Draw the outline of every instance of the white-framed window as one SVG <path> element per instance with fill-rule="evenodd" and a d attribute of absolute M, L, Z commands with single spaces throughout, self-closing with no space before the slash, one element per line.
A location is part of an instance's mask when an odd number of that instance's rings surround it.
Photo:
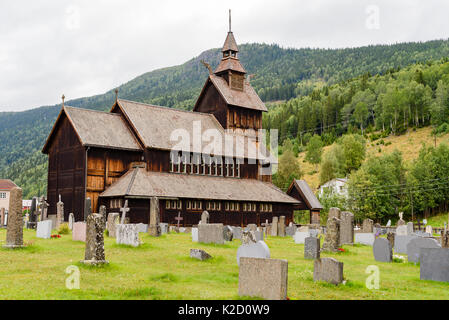
<path fill-rule="evenodd" d="M 190 201 L 187 201 L 187 208 L 189 211 L 192 207 L 192 201 L 188 200 Z"/>
<path fill-rule="evenodd" d="M 0 198 L 2 199 L 6 199 L 6 192 L 0 192 Z"/>
<path fill-rule="evenodd" d="M 229 211 L 230 207 L 230 203 L 229 202 L 225 202 L 225 211 Z"/>

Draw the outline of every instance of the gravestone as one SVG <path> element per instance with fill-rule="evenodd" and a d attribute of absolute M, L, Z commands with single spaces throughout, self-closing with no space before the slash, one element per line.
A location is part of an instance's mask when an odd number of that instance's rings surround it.
<path fill-rule="evenodd" d="M 383 262 L 392 262 L 392 247 L 389 240 L 388 240 L 384 238 L 378 238 L 374 240 L 373 248 L 373 252 L 374 258 L 376 261 Z"/>
<path fill-rule="evenodd" d="M 219 223 L 213 224 L 202 224 L 202 223 L 198 225 L 198 242 L 203 243 L 209 243 L 222 244 L 224 243 L 223 232 L 223 224 Z"/>
<path fill-rule="evenodd" d="M 445 248 L 421 248 L 419 258 L 420 256 L 420 280 L 430 280 L 444 282 L 449 282 L 449 249 Z"/>
<path fill-rule="evenodd" d="M 391 220 L 389 219 L 386 225 L 386 227 L 390 227 L 391 225 Z"/>
<path fill-rule="evenodd" d="M 310 229 L 309 232 L 310 236 L 313 237 L 318 237 L 318 235 L 322 232 L 318 229 Z"/>
<path fill-rule="evenodd" d="M 401 225 L 396 228 L 396 235 L 399 236 L 404 236 L 408 235 L 407 228 L 407 226 L 405 225 Z"/>
<path fill-rule="evenodd" d="M 241 242 L 243 244 L 250 244 L 255 243 L 257 242 L 256 238 L 255 233 L 254 231 L 246 230 L 245 229 L 242 233 Z"/>
<path fill-rule="evenodd" d="M 333 207 L 329 209 L 328 218 L 329 219 L 330 219 L 334 217 L 338 219 L 341 219 L 341 213 L 340 209 L 336 207 Z"/>
<path fill-rule="evenodd" d="M 149 235 L 154 237 L 158 237 L 161 235 L 160 220 L 160 216 L 159 199 L 156 197 L 152 197 L 150 201 L 150 214 L 148 230 Z"/>
<path fill-rule="evenodd" d="M 343 283 L 343 262 L 340 262 L 333 258 L 322 258 L 318 259 L 315 259 L 314 262 L 313 281 L 324 281 L 333 284 L 337 285 Z"/>
<path fill-rule="evenodd" d="M 209 213 L 207 211 L 203 211 L 201 215 L 201 224 L 208 224 L 209 222 Z"/>
<path fill-rule="evenodd" d="M 329 251 L 334 252 L 338 251 L 340 238 L 340 220 L 334 217 L 329 219 L 328 218 L 327 225 L 325 239 L 323 244 L 322 251 Z"/>
<path fill-rule="evenodd" d="M 254 258 L 248 257 L 242 257 L 239 266 L 239 295 L 242 296 L 257 297 L 269 300 L 287 300 L 287 288 L 288 266 L 287 260 Z"/>
<path fill-rule="evenodd" d="M 264 235 L 263 231 L 256 230 L 254 233 L 256 240 L 257 241 L 263 241 L 264 239 Z"/>
<path fill-rule="evenodd" d="M 49 239 L 51 238 L 52 225 L 52 221 L 50 220 L 44 220 L 46 221 L 41 221 L 37 223 L 36 233 L 36 237 L 38 238 Z"/>
<path fill-rule="evenodd" d="M 407 234 L 409 235 L 413 233 L 414 231 L 414 229 L 413 222 L 408 222 L 407 225 Z"/>
<path fill-rule="evenodd" d="M 354 215 L 350 212 L 344 211 L 342 212 L 341 212 L 340 233 L 340 245 L 345 244 L 353 244 L 354 242 Z"/>
<path fill-rule="evenodd" d="M 286 227 L 286 235 L 290 236 L 294 236 L 296 232 L 297 228 L 295 225 L 288 225 L 290 226 Z"/>
<path fill-rule="evenodd" d="M 119 210 L 120 211 L 122 215 L 121 214 L 120 224 L 125 224 L 126 222 L 126 215 L 130 210 L 130 208 L 128 208 L 128 200 L 125 200 L 125 202 L 124 207 Z M 151 207 L 150 209 L 150 216 L 151 214 Z"/>
<path fill-rule="evenodd" d="M 277 236 L 278 234 L 278 217 L 274 217 L 272 218 L 271 231 L 271 236 Z"/>
<path fill-rule="evenodd" d="M 68 221 L 68 225 L 70 230 L 73 230 L 73 225 L 75 221 L 74 215 L 73 213 L 69 213 Z"/>
<path fill-rule="evenodd" d="M 441 233 L 441 244 L 442 248 L 449 248 L 449 231 L 447 230 L 442 230 Z"/>
<path fill-rule="evenodd" d="M 91 198 L 89 197 L 87 197 L 86 201 L 85 199 L 84 216 L 84 221 L 86 221 L 88 217 L 92 212 L 92 205 Z"/>
<path fill-rule="evenodd" d="M 160 225 L 161 234 L 167 234 L 168 232 L 168 225 L 169 227 L 168 223 L 162 223 L 158 224 Z"/>
<path fill-rule="evenodd" d="M 392 248 L 394 247 L 395 239 L 395 234 L 392 232 L 388 232 L 387 235 L 387 240 L 389 241 Z"/>
<path fill-rule="evenodd" d="M 223 237 L 225 241 L 232 241 L 233 237 L 233 231 L 231 227 L 229 226 L 224 226 L 223 229 Z"/>
<path fill-rule="evenodd" d="M 107 225 L 107 212 L 106 207 L 107 206 L 101 205 L 99 209 L 99 214 L 102 216 L 103 230 L 106 229 Z"/>
<path fill-rule="evenodd" d="M 308 237 L 305 239 L 304 254 L 304 258 L 307 259 L 319 259 L 320 257 L 320 239 L 315 237 Z"/>
<path fill-rule="evenodd" d="M 86 222 L 74 222 L 73 226 L 72 235 L 72 240 L 75 241 L 81 241 L 85 242 L 86 240 Z"/>
<path fill-rule="evenodd" d="M 52 228 L 54 228 L 56 226 L 57 222 L 57 215 L 48 214 L 47 216 L 47 220 L 53 221 L 52 222 Z"/>
<path fill-rule="evenodd" d="M 233 237 L 233 239 L 241 239 L 242 233 L 242 228 L 240 227 L 232 227 Z"/>
<path fill-rule="evenodd" d="M 408 242 L 417 237 L 416 235 L 398 235 L 396 234 L 394 241 L 394 252 L 397 253 L 403 254 L 407 254 L 407 246 Z"/>
<path fill-rule="evenodd" d="M 116 238 L 116 228 L 119 223 L 120 217 L 119 213 L 113 212 L 111 213 L 109 213 L 107 223 L 108 236 L 114 238 Z"/>
<path fill-rule="evenodd" d="M 23 229 L 22 206 L 22 189 L 18 187 L 15 187 L 10 190 L 9 208 L 7 220 L 6 245 L 5 243 L 4 247 L 9 248 L 18 248 L 23 247 Z"/>
<path fill-rule="evenodd" d="M 403 212 L 399 212 L 399 216 L 400 218 L 397 223 L 397 226 L 400 226 L 405 225 L 405 221 L 403 219 Z"/>
<path fill-rule="evenodd" d="M 372 246 L 373 245 L 375 240 L 375 236 L 374 233 L 355 233 L 355 243 Z"/>
<path fill-rule="evenodd" d="M 285 220 L 285 216 L 281 216 L 279 217 L 278 228 L 278 236 L 285 237 L 285 227 L 286 229 Z"/>
<path fill-rule="evenodd" d="M 297 227 L 297 231 L 302 232 L 309 232 L 309 227 L 307 226 L 302 226 L 298 228 Z"/>
<path fill-rule="evenodd" d="M 137 224 L 137 229 L 139 233 L 146 233 L 148 232 L 148 228 L 149 228 L 148 224 L 140 223 Z"/>
<path fill-rule="evenodd" d="M 248 224 L 246 228 L 244 229 L 252 231 L 257 231 L 257 225 L 255 224 Z"/>
<path fill-rule="evenodd" d="M 192 228 L 192 234 L 191 232 L 192 237 L 192 241 L 194 242 L 198 242 L 198 228 Z"/>
<path fill-rule="evenodd" d="M 138 247 L 140 245 L 138 229 L 136 224 L 118 224 L 116 227 L 116 243 L 119 244 L 129 245 L 134 247 Z"/>
<path fill-rule="evenodd" d="M 305 239 L 310 236 L 310 233 L 308 232 L 303 232 L 297 231 L 294 236 L 294 242 L 297 244 L 303 244 L 305 243 Z"/>
<path fill-rule="evenodd" d="M 203 261 L 211 258 L 211 257 L 208 253 L 203 250 L 199 249 L 190 249 L 190 257 L 193 258 Z"/>
<path fill-rule="evenodd" d="M 429 238 L 418 237 L 413 239 L 412 239 L 408 242 L 407 246 L 407 250 L 408 260 L 410 262 L 418 263 L 420 258 L 419 256 L 421 247 L 422 248 L 441 248 L 441 246 L 436 239 Z"/>
<path fill-rule="evenodd" d="M 33 197 L 30 211 L 30 219 L 28 225 L 29 228 L 34 229 L 35 229 L 37 221 L 37 213 L 38 201 L 37 197 Z"/>
<path fill-rule="evenodd" d="M 264 258 L 270 258 L 270 251 L 268 247 L 264 241 L 259 241 L 254 243 L 252 242 L 242 244 L 239 248 L 238 248 L 236 257 L 238 266 L 240 263 L 240 259 L 243 257 Z"/>
<path fill-rule="evenodd" d="M 373 233 L 373 220 L 367 218 L 363 220 L 362 229 L 361 233 Z"/>
<path fill-rule="evenodd" d="M 40 204 L 41 210 L 41 221 L 43 221 L 47 220 L 47 216 L 49 204 L 46 201 L 46 197 L 42 195 Z"/>
<path fill-rule="evenodd" d="M 92 213 L 87 217 L 86 226 L 86 239 L 85 258 L 81 263 L 92 265 L 108 264 L 108 261 L 105 260 L 104 243 L 104 224 L 105 218 L 103 214 Z"/>
<path fill-rule="evenodd" d="M 431 235 L 433 234 L 433 230 L 432 226 L 428 225 L 430 226 L 426 226 L 425 232 Z"/>
<path fill-rule="evenodd" d="M 58 229 L 60 225 L 64 222 L 64 204 L 61 200 L 61 195 L 59 195 L 59 200 L 57 204 L 57 208 L 56 221 L 55 228 Z"/>

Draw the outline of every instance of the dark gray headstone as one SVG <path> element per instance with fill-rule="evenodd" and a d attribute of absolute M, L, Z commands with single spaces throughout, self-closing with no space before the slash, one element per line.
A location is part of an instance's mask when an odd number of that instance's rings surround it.
<path fill-rule="evenodd" d="M 85 202 L 84 217 L 84 221 L 87 221 L 87 218 L 92 212 L 91 198 L 89 197 L 88 197 Z"/>
<path fill-rule="evenodd" d="M 286 235 L 290 236 L 294 236 L 296 232 L 297 227 L 293 225 L 289 226 L 287 226 L 286 229 Z"/>
<path fill-rule="evenodd" d="M 242 228 L 240 227 L 232 227 L 233 237 L 235 239 L 241 239 L 242 233 Z"/>
<path fill-rule="evenodd" d="M 407 246 L 407 250 L 408 260 L 410 262 L 418 263 L 419 261 L 420 248 L 441 248 L 441 246 L 436 239 L 428 238 L 418 237 L 413 239 L 412 239 L 408 242 Z"/>
<path fill-rule="evenodd" d="M 449 282 L 449 249 L 445 248 L 420 248 L 420 280 L 431 280 L 445 282 Z"/>
<path fill-rule="evenodd" d="M 197 259 L 202 261 L 211 258 L 211 257 L 208 253 L 203 250 L 199 249 L 190 249 L 190 257 L 193 258 Z"/>
<path fill-rule="evenodd" d="M 340 262 L 333 258 L 321 258 L 319 259 L 315 259 L 314 264 L 313 281 L 325 281 L 336 285 L 342 283 L 343 279 L 343 262 Z"/>
<path fill-rule="evenodd" d="M 304 258 L 307 259 L 319 259 L 320 257 L 320 239 L 315 237 L 308 237 L 305 239 L 304 254 Z"/>
<path fill-rule="evenodd" d="M 223 229 L 223 236 L 225 241 L 232 241 L 233 237 L 233 231 L 231 227 L 229 226 L 224 226 Z"/>
<path fill-rule="evenodd" d="M 384 238 L 376 238 L 373 245 L 373 252 L 374 258 L 376 261 L 383 262 L 392 262 L 392 248 L 389 240 L 388 240 Z"/>

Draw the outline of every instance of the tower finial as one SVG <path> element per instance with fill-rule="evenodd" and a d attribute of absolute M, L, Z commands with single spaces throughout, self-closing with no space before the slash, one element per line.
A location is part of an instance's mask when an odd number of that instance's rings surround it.
<path fill-rule="evenodd" d="M 229 32 L 233 32 L 231 30 L 231 9 L 229 9 Z"/>
<path fill-rule="evenodd" d="M 64 104 L 65 96 L 63 93 L 62 98 L 62 105 L 64 108 Z"/>
<path fill-rule="evenodd" d="M 117 88 L 113 91 L 115 91 L 115 100 L 117 103 L 118 97 L 118 88 Z"/>

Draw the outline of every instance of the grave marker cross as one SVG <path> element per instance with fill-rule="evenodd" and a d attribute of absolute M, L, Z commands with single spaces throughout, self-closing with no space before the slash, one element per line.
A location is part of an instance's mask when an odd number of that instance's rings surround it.
<path fill-rule="evenodd" d="M 126 213 L 130 211 L 130 208 L 128 208 L 128 200 L 126 200 L 123 208 L 120 208 L 121 213 L 122 211 L 121 224 L 124 224 L 126 215 Z"/>
<path fill-rule="evenodd" d="M 180 220 L 181 222 L 183 219 L 183 217 L 181 217 L 181 213 L 179 210 L 178 215 L 179 216 L 175 217 L 175 220 L 177 220 L 177 228 L 179 229 Z"/>

